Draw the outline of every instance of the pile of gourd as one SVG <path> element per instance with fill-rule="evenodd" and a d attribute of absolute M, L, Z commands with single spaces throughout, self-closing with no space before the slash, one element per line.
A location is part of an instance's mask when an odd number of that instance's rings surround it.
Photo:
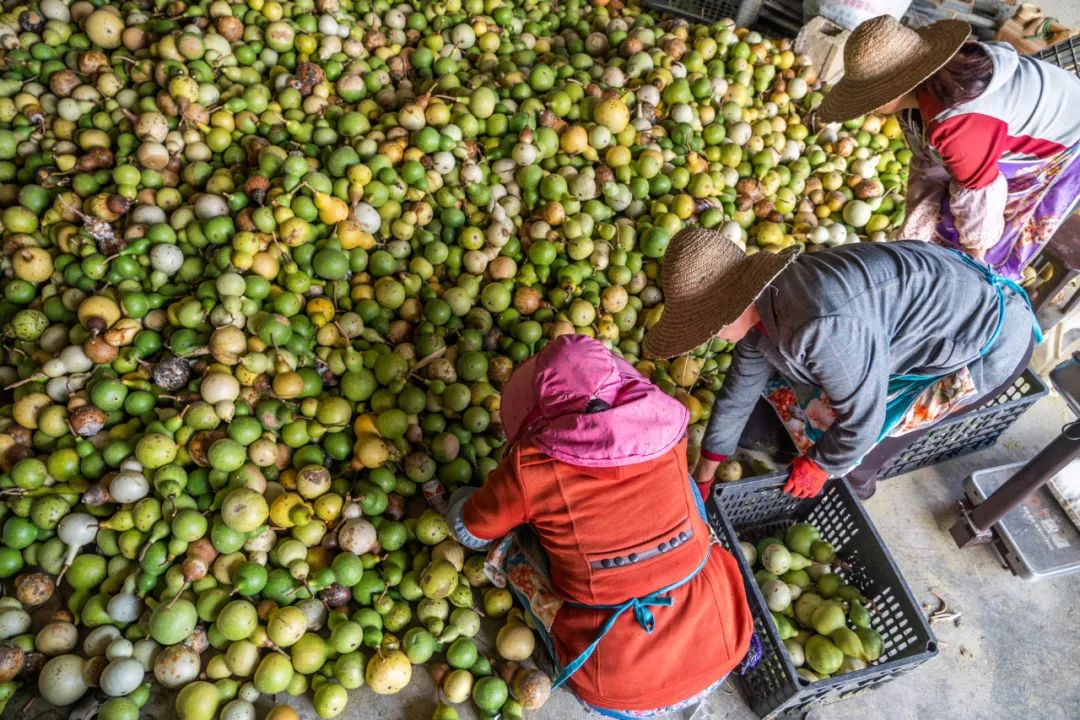
<path fill-rule="evenodd" d="M 448 491 L 486 478 L 503 452 L 499 392 L 512 370 L 556 335 L 577 332 L 597 337 L 687 404 L 698 434 L 731 357 L 720 341 L 670 363 L 641 360 L 640 340 L 663 309 L 658 267 L 671 236 L 688 225 L 716 228 L 752 253 L 880 239 L 902 219 L 907 152 L 894 119 L 871 116 L 813 133 L 806 118 L 822 97 L 814 69 L 785 42 L 722 23 L 700 27 L 657 17 L 623 0 L 423 0 L 394 4 L 380 0 L 137 0 L 119 3 L 43 0 L 7 7 L 0 19 L 0 328 L 0 571 L 8 596 L 0 600 L 0 701 L 24 685 L 55 706 L 104 697 L 103 720 L 134 720 L 156 682 L 179 691 L 175 709 L 184 720 L 250 720 L 260 694 L 311 694 L 320 717 L 342 713 L 349 689 L 397 692 L 409 683 L 413 665 L 430 663 L 448 703 L 473 699 L 483 713 L 512 717 L 544 702 L 549 685 L 543 673 L 516 666 L 534 650 L 533 634 L 505 589 L 490 587 L 482 562 L 449 539 L 440 511 Z M 474 643 L 482 615 L 509 619 L 488 656 Z M 287 720 L 296 712 L 282 704 L 271 717 Z"/>

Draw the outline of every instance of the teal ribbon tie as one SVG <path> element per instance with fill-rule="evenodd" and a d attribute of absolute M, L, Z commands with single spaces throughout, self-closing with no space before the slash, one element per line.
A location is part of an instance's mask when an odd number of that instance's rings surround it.
<path fill-rule="evenodd" d="M 672 606 L 674 601 L 670 596 L 661 596 L 656 593 L 648 596 L 632 599 L 620 605 L 587 605 L 575 603 L 570 604 L 591 609 L 606 610 L 611 610 L 612 614 L 604 624 L 597 636 L 581 654 L 561 671 L 553 684 L 554 689 L 560 686 L 572 675 L 583 666 L 595 651 L 603 637 L 613 628 L 616 621 L 628 610 L 632 609 L 635 619 L 641 628 L 648 634 L 652 634 L 655 627 L 655 618 L 648 606 Z"/>
<path fill-rule="evenodd" d="M 574 673 L 582 667 L 596 650 L 604 636 L 610 632 L 619 618 L 629 610 L 633 610 L 634 617 L 639 626 L 648 634 L 652 634 L 655 628 L 655 617 L 649 607 L 669 607 L 675 604 L 669 593 L 691 581 L 705 566 L 711 553 L 711 546 L 701 563 L 695 570 L 679 581 L 645 596 L 633 598 L 623 603 L 614 605 L 593 605 L 568 601 L 566 604 L 576 607 L 597 610 L 609 610 L 611 614 L 600 630 L 595 639 L 575 659 L 562 669 L 553 683 L 553 688 L 557 688 L 564 684 Z"/>
<path fill-rule="evenodd" d="M 944 376 L 934 376 L 909 374 L 890 376 L 888 382 L 886 410 L 886 417 L 878 437 L 880 443 L 899 423 L 912 405 L 923 392 Z M 1003 328 L 1006 301 L 1004 290 L 1008 289 L 1022 298 L 1032 316 L 1033 324 L 1033 335 L 1036 343 L 1042 343 L 1043 336 L 1026 291 L 1014 281 L 995 273 L 991 267 L 977 262 L 962 252 L 951 250 L 963 262 L 977 271 L 996 291 L 998 310 L 998 320 L 991 336 L 979 351 L 978 358 L 982 358 L 991 351 L 999 339 Z"/>
<path fill-rule="evenodd" d="M 990 350 L 996 342 L 1000 334 L 1004 319 L 1005 299 L 1003 290 L 1007 288 L 1019 296 L 1025 303 L 1033 318 L 1033 333 L 1036 344 L 1043 342 L 1043 334 L 1037 320 L 1028 294 L 1020 285 L 1013 280 L 997 274 L 989 265 L 983 265 L 960 251 L 952 250 L 952 252 L 968 265 L 979 272 L 983 277 L 997 292 L 999 319 L 996 329 L 980 353 L 980 357 Z"/>

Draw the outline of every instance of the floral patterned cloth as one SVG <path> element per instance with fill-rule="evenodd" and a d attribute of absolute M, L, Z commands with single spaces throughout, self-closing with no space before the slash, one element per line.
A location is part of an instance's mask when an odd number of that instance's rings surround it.
<path fill-rule="evenodd" d="M 966 367 L 956 372 L 941 378 L 920 393 L 896 425 L 886 434 L 891 437 L 897 437 L 926 427 L 946 417 L 975 398 L 977 390 L 970 373 Z"/>
<path fill-rule="evenodd" d="M 804 454 L 817 442 L 835 421 L 836 417 L 828 397 L 821 388 L 797 383 L 776 372 L 766 386 L 763 397 L 773 407 L 799 453 Z M 974 381 L 966 367 L 956 372 L 938 379 L 923 390 L 895 422 L 892 428 L 883 428 L 883 436 L 897 437 L 928 426 L 942 419 L 973 399 L 977 393 Z"/>
<path fill-rule="evenodd" d="M 1005 225 L 1000 240 L 987 251 L 986 261 L 999 274 L 1015 280 L 1021 278 L 1023 269 L 1051 238 L 1075 207 L 1080 193 L 1080 145 L 1076 145 L 1047 160 L 1020 162 L 998 161 L 999 169 L 1007 181 L 1008 193 L 1004 211 Z M 962 250 L 951 206 L 948 188 L 949 177 L 937 155 L 929 145 L 923 124 L 915 112 L 904 112 L 899 117 L 907 140 L 914 154 L 912 161 L 912 180 L 908 193 L 907 219 L 902 227 L 903 239 L 926 239 L 947 247 Z"/>
<path fill-rule="evenodd" d="M 538 542 L 523 541 L 521 531 L 515 531 L 493 544 L 488 553 L 485 565 L 485 573 L 498 588 L 509 585 L 545 632 L 550 632 L 563 601 L 551 588 L 543 551 Z"/>
<path fill-rule="evenodd" d="M 835 421 L 835 415 L 828 397 L 822 389 L 813 386 L 796 383 L 778 373 L 775 373 L 766 386 L 764 397 L 773 408 L 787 431 L 800 455 L 804 454 L 819 441 L 823 434 Z"/>

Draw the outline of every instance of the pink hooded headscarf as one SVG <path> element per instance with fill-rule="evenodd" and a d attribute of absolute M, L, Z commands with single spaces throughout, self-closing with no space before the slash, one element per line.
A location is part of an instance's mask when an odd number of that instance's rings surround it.
<path fill-rule="evenodd" d="M 667 395 L 626 362 L 609 351 L 598 341 L 583 335 L 563 335 L 548 344 L 540 354 L 527 361 L 512 374 L 503 391 L 500 416 L 503 428 L 510 444 L 528 437 L 547 455 L 570 464 L 589 467 L 611 467 L 648 461 L 660 456 L 675 446 L 685 434 L 689 417 L 688 411 L 681 403 Z"/>

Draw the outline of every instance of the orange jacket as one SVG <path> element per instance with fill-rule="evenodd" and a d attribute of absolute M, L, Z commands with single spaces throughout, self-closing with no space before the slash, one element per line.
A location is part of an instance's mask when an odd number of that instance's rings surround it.
<path fill-rule="evenodd" d="M 496 540 L 526 522 L 535 529 L 549 557 L 553 590 L 564 599 L 586 604 L 618 604 L 678 582 L 699 567 L 710 544 L 710 530 L 696 507 L 696 489 L 688 480 L 685 441 L 656 459 L 642 463 L 608 468 L 575 466 L 548 457 L 527 440 L 514 445 L 480 490 L 465 502 L 461 517 L 467 530 L 481 540 Z M 752 620 L 744 592 L 743 581 L 735 559 L 719 546 L 713 546 L 710 558 L 697 577 L 672 592 L 673 606 L 651 608 L 656 621 L 653 634 L 646 634 L 629 611 L 621 616 L 583 667 L 567 681 L 578 696 L 591 705 L 619 710 L 645 710 L 669 706 L 702 691 L 736 667 L 746 653 L 752 631 Z M 550 634 L 561 666 L 571 663 L 595 638 L 610 612 L 562 605 Z M 636 559 L 652 551 L 653 557 Z"/>

